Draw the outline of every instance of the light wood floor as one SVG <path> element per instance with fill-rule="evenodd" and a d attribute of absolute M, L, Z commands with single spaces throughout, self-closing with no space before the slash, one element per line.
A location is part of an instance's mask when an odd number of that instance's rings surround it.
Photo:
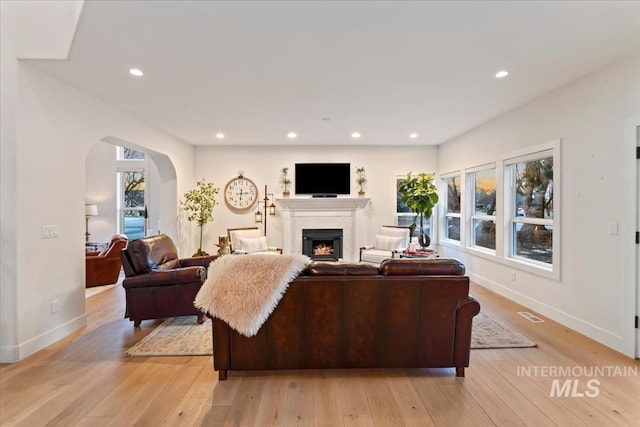
<path fill-rule="evenodd" d="M 640 376 L 640 364 L 551 321 L 534 324 L 515 313 L 523 308 L 473 284 L 472 293 L 480 302 L 483 310 L 536 341 L 539 347 L 522 349 L 472 350 L 471 363 L 464 378 L 457 378 L 453 369 L 287 371 L 271 372 L 231 372 L 227 381 L 219 382 L 212 368 L 212 357 L 178 357 L 123 358 L 124 351 L 151 331 L 160 321 L 143 321 L 141 329 L 134 329 L 130 321 L 123 319 L 123 289 L 118 287 L 87 299 L 88 327 L 19 363 L 0 367 L 0 425 L 5 426 L 128 426 L 132 425 L 209 426 L 500 426 L 640 426 L 640 377 L 598 377 L 597 397 L 550 397 L 553 378 L 541 375 L 518 376 L 518 367 L 557 367 L 614 366 L 635 369 Z M 592 377 L 571 378 L 579 381 L 575 394 L 587 392 L 587 383 Z"/>

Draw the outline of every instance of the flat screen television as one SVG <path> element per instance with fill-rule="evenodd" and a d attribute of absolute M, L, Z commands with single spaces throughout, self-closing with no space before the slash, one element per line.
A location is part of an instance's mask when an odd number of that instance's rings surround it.
<path fill-rule="evenodd" d="M 350 163 L 295 163 L 295 193 L 301 195 L 312 195 L 315 197 L 334 197 L 340 194 L 350 194 Z"/>

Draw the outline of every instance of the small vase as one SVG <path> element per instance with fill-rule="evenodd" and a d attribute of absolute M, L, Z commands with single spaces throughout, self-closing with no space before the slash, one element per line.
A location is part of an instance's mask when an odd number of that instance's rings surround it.
<path fill-rule="evenodd" d="M 288 191 L 283 191 L 283 197 L 288 197 L 290 196 L 290 192 Z"/>
<path fill-rule="evenodd" d="M 359 197 L 363 197 L 365 196 L 365 192 L 363 191 L 359 191 L 358 194 Z"/>

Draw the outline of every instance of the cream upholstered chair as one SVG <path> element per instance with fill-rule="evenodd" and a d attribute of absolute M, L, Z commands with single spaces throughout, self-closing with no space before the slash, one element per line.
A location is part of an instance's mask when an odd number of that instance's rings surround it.
<path fill-rule="evenodd" d="M 410 227 L 388 226 L 381 226 L 380 233 L 376 235 L 376 241 L 374 245 L 365 246 L 360 248 L 360 261 L 374 264 L 378 264 L 386 259 L 398 257 L 398 253 L 408 247 L 410 242 Z"/>
<path fill-rule="evenodd" d="M 266 253 L 267 254 L 281 254 L 283 249 L 274 247 L 268 246 L 267 239 L 257 227 L 247 227 L 245 228 L 237 228 L 227 229 L 232 254 Z"/>

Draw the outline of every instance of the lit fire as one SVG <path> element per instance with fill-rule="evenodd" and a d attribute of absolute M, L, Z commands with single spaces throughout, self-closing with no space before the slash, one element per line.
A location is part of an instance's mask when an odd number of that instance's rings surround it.
<path fill-rule="evenodd" d="M 329 255 L 333 254 L 333 247 L 328 245 L 323 244 L 319 244 L 313 248 L 313 254 L 316 255 Z"/>

